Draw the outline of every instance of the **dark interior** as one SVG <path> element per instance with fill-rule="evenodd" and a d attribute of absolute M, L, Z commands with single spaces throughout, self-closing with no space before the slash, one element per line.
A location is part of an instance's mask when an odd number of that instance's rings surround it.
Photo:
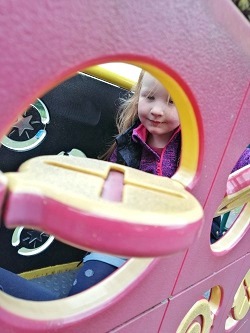
<path fill-rule="evenodd" d="M 126 94 L 126 90 L 84 74 L 80 73 L 60 84 L 40 99 L 45 105 L 49 113 L 49 123 L 45 125 L 41 123 L 41 118 L 38 111 L 32 106 L 23 114 L 24 118 L 28 117 L 32 128 L 21 127 L 12 127 L 7 137 L 14 141 L 24 141 L 31 138 L 42 130 L 46 130 L 46 135 L 41 143 L 34 148 L 22 152 L 8 148 L 2 144 L 0 148 L 0 168 L 2 172 L 17 171 L 19 166 L 25 161 L 36 156 L 47 155 L 55 155 L 61 152 L 66 154 L 74 148 L 78 149 L 85 153 L 87 157 L 96 158 L 106 151 L 116 133 L 115 120 L 119 98 Z M 24 272 L 44 267 L 52 266 L 70 262 L 81 261 L 86 251 L 84 251 L 54 240 L 50 246 L 41 253 L 31 256 L 24 256 L 17 253 L 21 247 L 31 248 L 47 241 L 49 235 L 43 235 L 39 232 L 27 229 L 23 229 L 20 235 L 20 243 L 16 246 L 12 245 L 13 230 L 6 229 L 2 220 L 0 231 L 0 267 L 16 273 Z"/>

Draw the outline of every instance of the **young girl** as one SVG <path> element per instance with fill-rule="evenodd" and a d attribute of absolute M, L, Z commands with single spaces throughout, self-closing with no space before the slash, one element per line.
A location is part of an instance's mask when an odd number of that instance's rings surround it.
<path fill-rule="evenodd" d="M 179 162 L 181 146 L 180 124 L 179 119 L 178 112 L 170 95 L 160 82 L 147 72 L 142 71 L 135 89 L 135 93 L 131 98 L 124 102 L 122 112 L 118 114 L 117 125 L 119 133 L 115 142 L 107 153 L 105 158 L 112 162 L 118 163 L 157 175 L 170 177 L 176 172 Z"/>
<path fill-rule="evenodd" d="M 123 102 L 121 111 L 118 115 L 117 122 L 117 126 L 119 134 L 116 138 L 115 142 L 102 158 L 112 162 L 121 164 L 157 175 L 171 177 L 177 170 L 180 158 L 181 144 L 180 125 L 178 112 L 172 99 L 168 92 L 160 82 L 147 72 L 142 71 L 140 75 L 133 96 Z M 70 295 L 80 292 L 94 285 L 112 273 L 127 260 L 113 256 L 92 252 L 84 258 L 84 266 L 79 272 L 77 277 L 71 290 Z"/>

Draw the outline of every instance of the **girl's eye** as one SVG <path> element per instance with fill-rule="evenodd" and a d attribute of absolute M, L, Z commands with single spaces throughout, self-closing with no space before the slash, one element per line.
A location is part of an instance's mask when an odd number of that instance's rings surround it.
<path fill-rule="evenodd" d="M 174 105 L 174 103 L 172 99 L 170 98 L 168 102 L 169 104 Z"/>
<path fill-rule="evenodd" d="M 150 95 L 146 97 L 148 98 L 146 99 L 153 100 L 156 98 L 154 96 Z"/>

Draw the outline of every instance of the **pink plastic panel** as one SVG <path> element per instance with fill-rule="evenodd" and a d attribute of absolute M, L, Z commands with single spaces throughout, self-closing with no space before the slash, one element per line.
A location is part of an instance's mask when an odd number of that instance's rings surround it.
<path fill-rule="evenodd" d="M 249 331 L 249 320 L 247 320 L 240 326 L 242 327 L 239 327 L 237 331 L 234 332 L 236 333 L 248 333 Z"/>
<path fill-rule="evenodd" d="M 156 260 L 150 267 L 145 274 L 142 274 L 139 279 L 133 282 L 131 278 L 131 285 L 115 298 L 108 302 L 96 307 L 93 311 L 89 312 L 76 313 L 70 316 L 56 320 L 41 321 L 19 316 L 17 309 L 13 309 L 11 312 L 3 310 L 2 301 L 0 297 L 0 316 L 1 328 L 7 332 L 16 332 L 21 333 L 32 332 L 60 332 L 73 333 L 87 328 L 87 333 L 108 332 L 114 328 L 129 322 L 148 311 L 151 317 L 151 310 L 157 309 L 163 314 L 166 307 L 167 299 L 171 293 L 171 289 L 175 281 L 173 281 L 176 277 L 180 263 L 178 256 L 174 255 L 168 260 L 164 259 Z M 70 301 L 70 306 L 74 313 L 74 309 L 78 308 L 79 300 L 74 296 L 65 300 Z M 114 281 L 111 280 L 111 285 L 118 284 L 114 274 Z M 156 316 L 153 312 L 152 317 L 160 320 L 157 310 Z M 34 310 L 34 304 L 31 303 L 30 313 L 32 314 Z M 160 322 L 152 323 L 156 328 L 160 325 Z M 65 304 L 60 305 L 57 303 L 51 307 L 65 306 Z M 86 297 L 86 302 L 90 302 L 89 297 Z M 171 270 L 167 269 L 170 262 Z"/>
<path fill-rule="evenodd" d="M 121 333 L 140 332 L 149 332 L 147 333 L 154 332 L 158 332 L 159 328 L 159 323 L 161 322 L 161 318 L 162 318 L 166 307 L 166 303 L 163 303 L 154 307 L 148 311 L 126 323 L 125 324 L 113 329 L 109 332 L 115 333 L 117 332 Z"/>
<path fill-rule="evenodd" d="M 72 332 L 81 332 L 86 328 L 91 332 L 107 332 L 159 304 L 171 295 L 175 295 L 166 313 L 161 331 L 169 333 L 169 326 L 175 330 L 189 309 L 202 293 L 216 284 L 221 283 L 229 276 L 231 293 L 227 291 L 225 297 L 226 309 L 221 313 L 224 319 L 237 287 L 249 267 L 249 257 L 244 257 L 249 251 L 249 232 L 226 257 L 214 257 L 208 244 L 212 218 L 224 195 L 228 176 L 241 153 L 249 143 L 249 108 L 250 102 L 249 85 L 250 69 L 249 24 L 229 0 L 215 1 L 169 0 L 168 3 L 145 0 L 142 7 L 141 2 L 128 2 L 125 6 L 116 1 L 59 1 L 45 0 L 41 2 L 19 0 L 18 2 L 10 0 L 1 4 L 0 18 L 1 28 L 0 34 L 1 48 L 0 67 L 1 135 L 5 134 L 18 115 L 38 96 L 43 94 L 56 84 L 75 72 L 87 66 L 113 60 L 138 60 L 142 59 L 163 69 L 165 65 L 173 69 L 185 82 L 193 94 L 199 107 L 201 120 L 204 130 L 204 158 L 200 175 L 193 192 L 205 209 L 206 219 L 199 237 L 190 249 L 186 258 L 182 253 L 158 261 L 130 287 L 102 308 L 96 308 L 92 314 L 81 313 L 71 317 L 42 323 L 18 317 L 18 313 L 11 314 L 0 307 L 0 326 L 4 332 L 47 332 L 51 331 Z M 248 322 L 235 328 L 240 332 L 247 332 Z M 217 321 L 214 331 L 219 333 L 225 323 Z M 131 332 L 137 333 L 137 327 L 131 328 Z M 153 317 L 157 322 L 160 317 Z"/>
<path fill-rule="evenodd" d="M 232 195 L 245 188 L 246 188 L 250 187 L 250 165 L 247 166 L 243 168 L 238 171 L 237 178 L 234 173 L 231 177 L 230 175 L 229 178 L 227 182 L 226 195 L 228 196 Z"/>
<path fill-rule="evenodd" d="M 141 257 L 164 256 L 187 249 L 195 238 L 201 226 L 203 211 L 198 201 L 178 183 L 166 177 L 162 178 L 137 170 L 123 166 L 118 167 L 116 164 L 89 158 L 78 158 L 66 156 L 39 156 L 21 165 L 18 172 L 6 173 L 9 184 L 9 194 L 6 200 L 4 219 L 7 227 L 12 227 L 26 225 L 35 229 L 41 229 L 57 238 L 86 249 L 104 252 L 127 257 Z M 116 175 L 115 186 L 110 180 Z"/>
<path fill-rule="evenodd" d="M 237 111 L 238 115 L 232 132 L 228 139 L 226 149 L 219 168 L 214 180 L 204 208 L 205 216 L 205 221 L 204 226 L 201 232 L 201 235 L 189 250 L 179 279 L 176 286 L 175 293 L 179 292 L 192 283 L 193 280 L 199 281 L 205 276 L 209 276 L 212 271 L 217 271 L 225 267 L 244 255 L 250 250 L 249 235 L 250 226 L 248 221 L 247 232 L 242 235 L 232 248 L 225 248 L 224 255 L 220 256 L 214 254 L 211 250 L 209 239 L 212 219 L 221 203 L 223 198 L 226 193 L 227 185 L 227 181 L 230 173 L 239 158 L 250 142 L 248 124 L 249 124 L 250 92 L 250 87 L 248 86 L 244 94 L 242 102 Z M 197 266 L 195 278 L 192 275 L 194 262 Z M 211 153 L 208 152 L 207 156 L 213 157 L 213 152 L 211 149 Z M 245 182 L 246 188 L 248 185 L 248 181 Z M 198 184 L 197 189 L 201 188 Z M 242 133 L 246 133 L 246 135 L 242 135 Z M 250 175 L 246 175 L 248 179 Z M 250 263 L 248 263 L 248 267 L 250 267 Z M 197 256 L 198 251 L 200 255 Z"/>
<path fill-rule="evenodd" d="M 250 319 L 250 311 L 244 316 L 242 320 L 237 321 L 226 330 L 226 322 L 228 319 L 234 300 L 237 291 L 242 282 L 243 277 L 247 274 L 246 266 L 249 262 L 249 255 L 244 257 L 223 269 L 215 273 L 193 286 L 188 288 L 172 298 L 169 302 L 161 328 L 159 332 L 164 333 L 170 332 L 185 333 L 189 333 L 188 327 L 190 327 L 196 323 L 202 332 L 216 332 L 221 333 L 228 332 L 232 333 L 237 331 L 245 321 Z M 203 296 L 214 287 L 214 294 L 211 294 L 210 299 Z M 244 297 L 249 299 L 246 291 Z M 203 302 L 202 306 L 198 306 L 200 301 Z"/>
<path fill-rule="evenodd" d="M 118 220 L 93 214 L 61 203 L 45 196 L 28 194 L 11 193 L 8 198 L 5 214 L 4 215 L 7 227 L 13 227 L 26 224 L 30 227 L 35 229 L 39 228 L 49 234 L 52 234 L 63 241 L 67 242 L 80 248 L 84 248 L 90 250 L 100 251 L 126 257 L 141 257 L 164 256 L 185 250 L 193 241 L 199 230 L 201 223 L 201 219 L 191 224 L 177 226 L 173 225 L 151 225 L 139 223 L 131 223 L 124 218 Z M 169 242 L 164 241 L 169 238 Z"/>

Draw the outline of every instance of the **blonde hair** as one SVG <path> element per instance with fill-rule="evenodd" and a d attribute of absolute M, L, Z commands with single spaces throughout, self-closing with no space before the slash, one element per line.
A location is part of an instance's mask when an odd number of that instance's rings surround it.
<path fill-rule="evenodd" d="M 129 97 L 120 99 L 120 103 L 118 112 L 116 118 L 116 124 L 118 131 L 119 134 L 124 133 L 129 127 L 133 125 L 138 118 L 138 104 L 142 82 L 145 71 L 143 69 L 140 73 L 138 80 L 135 86 L 131 89 L 131 93 Z M 115 149 L 116 145 L 116 144 L 115 140 L 113 143 L 107 151 L 99 158 L 101 159 L 108 160 L 112 154 Z"/>
<path fill-rule="evenodd" d="M 133 93 L 129 98 L 125 99 L 121 99 L 121 103 L 117 116 L 116 120 L 116 124 L 118 129 L 118 133 L 120 134 L 126 131 L 129 127 L 133 125 L 134 123 L 138 118 L 138 104 L 142 82 L 145 71 L 142 70 L 139 76 L 138 80 L 136 84 L 132 89 Z"/>

